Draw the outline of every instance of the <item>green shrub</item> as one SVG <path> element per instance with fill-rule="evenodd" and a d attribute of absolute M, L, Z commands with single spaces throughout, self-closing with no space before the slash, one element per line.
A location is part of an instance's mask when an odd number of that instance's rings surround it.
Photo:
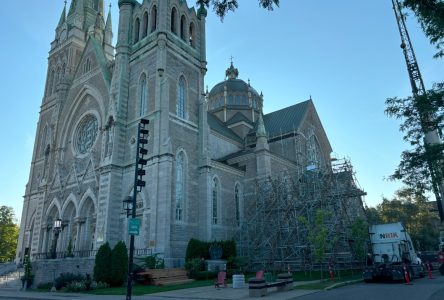
<path fill-rule="evenodd" d="M 58 290 L 63 289 L 61 288 L 66 287 L 71 283 L 77 281 L 77 282 L 80 281 L 84 280 L 84 278 L 81 274 L 67 273 L 61 273 L 60 276 L 55 279 L 55 288 Z"/>
<path fill-rule="evenodd" d="M 228 259 L 231 257 L 236 257 L 237 255 L 236 246 L 236 242 L 233 240 L 226 240 L 224 241 L 220 241 L 219 243 L 223 250 L 222 258 L 224 259 Z"/>
<path fill-rule="evenodd" d="M 111 273 L 110 280 L 106 282 L 108 282 L 112 287 L 116 287 L 121 286 L 127 281 L 128 271 L 128 260 L 127 247 L 123 241 L 119 241 L 115 246 L 111 252 Z"/>
<path fill-rule="evenodd" d="M 218 272 L 212 271 L 198 271 L 200 272 L 196 272 L 193 278 L 193 279 L 200 280 L 204 280 L 213 279 L 217 277 Z"/>
<path fill-rule="evenodd" d="M 209 259 L 210 257 L 209 250 L 210 246 L 220 246 L 222 249 L 222 259 L 227 259 L 232 256 L 235 257 L 237 254 L 236 248 L 236 244 L 234 240 L 227 240 L 208 242 L 201 241 L 193 238 L 189 240 L 187 247 L 185 259 L 187 261 L 197 258 L 202 259 L 200 258 Z"/>
<path fill-rule="evenodd" d="M 147 256 L 144 260 L 144 267 L 150 269 L 164 269 L 165 267 L 164 259 L 163 258 L 159 256 L 159 253 L 155 253 L 155 254 Z"/>
<path fill-rule="evenodd" d="M 37 285 L 37 289 L 46 290 L 50 290 L 53 286 L 53 282 L 43 282 L 45 283 L 40 283 Z"/>
<path fill-rule="evenodd" d="M 111 249 L 107 241 L 105 244 L 101 245 L 96 255 L 95 260 L 94 270 L 94 274 L 93 276 L 95 281 L 100 282 L 108 282 L 110 281 L 111 271 L 111 260 L 112 258 L 111 253 Z"/>
<path fill-rule="evenodd" d="M 86 286 L 85 281 L 74 281 L 66 285 L 66 290 L 70 292 L 78 292 L 85 291 L 87 290 Z"/>
<path fill-rule="evenodd" d="M 209 250 L 208 252 L 209 246 L 209 242 L 204 242 L 193 238 L 189 240 L 186 251 L 186 255 L 185 260 L 188 261 L 195 258 L 201 259 L 200 258 L 208 259 L 209 257 Z"/>

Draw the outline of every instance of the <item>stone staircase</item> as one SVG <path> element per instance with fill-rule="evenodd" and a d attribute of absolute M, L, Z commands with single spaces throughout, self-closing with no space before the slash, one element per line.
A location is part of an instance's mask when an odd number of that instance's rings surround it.
<path fill-rule="evenodd" d="M 13 289 L 19 289 L 22 287 L 22 283 L 20 279 L 23 274 L 23 269 L 18 269 L 11 271 L 8 273 L 1 276 L 0 277 L 0 289 L 6 289 L 4 288 Z"/>
<path fill-rule="evenodd" d="M 144 284 L 151 285 L 166 285 L 179 284 L 191 282 L 194 280 L 188 278 L 186 270 L 182 269 L 147 269 L 144 271 L 136 274 L 136 278 L 140 282 Z"/>

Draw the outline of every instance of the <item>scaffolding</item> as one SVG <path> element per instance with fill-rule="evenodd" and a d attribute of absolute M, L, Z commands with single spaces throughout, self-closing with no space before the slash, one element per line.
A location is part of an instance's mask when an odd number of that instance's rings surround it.
<path fill-rule="evenodd" d="M 316 211 L 321 210 L 329 214 L 325 224 L 328 230 L 327 241 L 336 241 L 326 249 L 326 255 L 323 263 L 333 265 L 337 268 L 351 268 L 355 262 L 350 247 L 351 239 L 349 229 L 351 224 L 358 217 L 365 217 L 364 212 L 363 198 L 365 194 L 358 184 L 350 161 L 346 159 L 332 161 L 332 165 L 328 170 L 314 169 L 292 172 L 284 172 L 272 177 L 256 180 L 255 191 L 250 197 L 246 197 L 244 204 L 244 215 L 238 231 L 235 235 L 239 250 L 239 255 L 249 258 L 251 267 L 255 269 L 282 270 L 289 268 L 293 270 L 310 270 L 322 268 L 320 264 L 315 262 L 313 254 L 314 250 L 308 239 L 308 227 L 300 220 L 305 219 L 308 224 L 314 224 Z"/>

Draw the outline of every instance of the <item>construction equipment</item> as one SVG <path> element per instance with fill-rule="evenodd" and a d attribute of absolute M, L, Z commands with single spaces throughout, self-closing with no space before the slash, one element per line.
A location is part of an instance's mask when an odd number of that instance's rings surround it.
<path fill-rule="evenodd" d="M 373 250 L 373 264 L 367 266 L 363 272 L 363 277 L 366 282 L 378 280 L 388 280 L 399 281 L 404 280 L 408 282 L 415 277 L 425 277 L 422 265 L 416 254 L 413 244 L 409 235 L 402 224 L 399 222 L 398 223 L 380 224 L 370 226 L 369 230 L 372 252 Z"/>
<path fill-rule="evenodd" d="M 405 18 L 401 10 L 401 6 L 398 0 L 392 0 L 393 7 L 395 14 L 401 39 L 401 46 L 405 58 L 413 95 L 415 101 L 418 96 L 426 95 L 426 91 L 423 80 L 410 39 L 405 22 Z M 442 164 L 428 160 L 428 167 L 431 175 L 432 187 L 434 193 L 441 222 L 444 223 L 444 201 L 443 197 L 444 193 L 444 180 L 435 174 L 437 174 L 436 168 L 442 168 Z M 424 125 L 429 121 L 432 116 L 419 111 L 421 122 L 421 126 L 425 136 L 424 141 L 425 145 L 432 145 L 441 144 L 442 142 L 438 133 L 437 130 L 430 130 Z M 442 254 L 444 251 L 444 233 L 443 226 L 441 226 L 440 239 L 440 250 Z M 444 275 L 444 260 L 439 270 L 442 270 L 441 274 Z"/>

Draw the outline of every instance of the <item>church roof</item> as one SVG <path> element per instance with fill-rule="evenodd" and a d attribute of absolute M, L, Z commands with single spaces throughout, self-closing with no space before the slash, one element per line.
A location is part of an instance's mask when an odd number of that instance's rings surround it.
<path fill-rule="evenodd" d="M 248 93 L 248 91 L 251 91 L 253 95 L 259 96 L 258 92 L 252 87 L 245 82 L 244 80 L 235 78 L 233 79 L 230 78 L 215 85 L 211 90 L 209 94 L 211 96 L 222 93 L 224 93 L 225 89 L 225 85 L 227 88 L 228 93 L 232 92 L 237 92 Z"/>
<path fill-rule="evenodd" d="M 307 111 L 309 104 L 313 105 L 311 100 L 306 100 L 306 101 L 293 105 L 277 111 L 272 112 L 268 114 L 264 115 L 263 119 L 265 124 L 266 131 L 269 138 L 293 131 L 297 130 L 301 123 Z"/>
<path fill-rule="evenodd" d="M 230 154 L 217 160 L 217 161 L 225 163 L 227 163 L 228 160 L 231 159 L 245 155 L 249 154 L 254 152 L 254 150 L 250 148 L 249 149 L 241 150 L 237 152 L 233 153 Z"/>
<path fill-rule="evenodd" d="M 237 135 L 229 128 L 224 125 L 217 117 L 210 113 L 207 114 L 207 119 L 209 127 L 216 132 L 240 143 L 243 143 L 243 140 Z"/>
<path fill-rule="evenodd" d="M 228 125 L 234 124 L 240 122 L 245 122 L 249 124 L 251 124 L 251 122 L 243 113 L 237 112 L 231 119 L 226 122 L 227 126 Z"/>

